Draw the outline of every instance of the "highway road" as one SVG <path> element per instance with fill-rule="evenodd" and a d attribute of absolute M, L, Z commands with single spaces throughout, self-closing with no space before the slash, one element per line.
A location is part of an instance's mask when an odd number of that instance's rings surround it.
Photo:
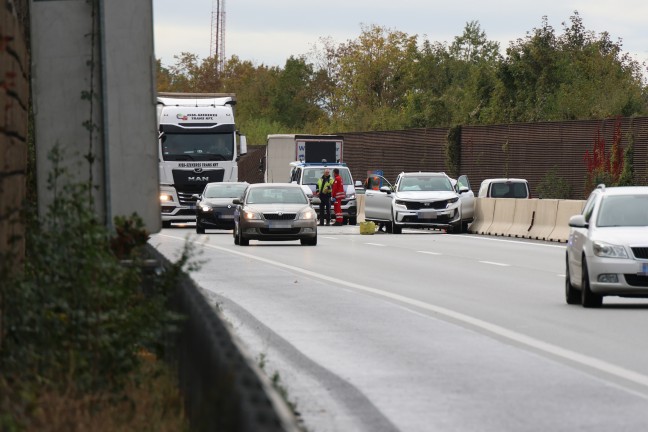
<path fill-rule="evenodd" d="M 296 242 L 252 242 L 249 247 L 234 246 L 231 231 L 213 231 L 197 236 L 193 229 L 171 228 L 152 236 L 150 243 L 172 260 L 187 239 L 198 243 L 204 265 L 192 275 L 214 306 L 220 309 L 253 356 L 270 376 L 276 374 L 309 431 L 633 431 L 648 430 L 648 299 L 606 298 L 600 310 L 567 305 L 564 300 L 564 244 L 474 235 L 449 235 L 441 231 L 405 230 L 403 234 L 359 235 L 359 227 L 320 227 L 317 247 L 305 247 Z"/>

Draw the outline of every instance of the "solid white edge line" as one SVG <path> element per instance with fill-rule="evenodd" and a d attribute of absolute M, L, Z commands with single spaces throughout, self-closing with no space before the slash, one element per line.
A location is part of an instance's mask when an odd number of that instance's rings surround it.
<path fill-rule="evenodd" d="M 415 251 L 418 253 L 433 255 L 442 255 L 442 254 L 438 252 L 426 251 Z"/>
<path fill-rule="evenodd" d="M 501 337 L 570 361 L 575 362 L 640 385 L 648 387 L 648 376 L 620 367 L 604 361 L 547 343 L 502 327 L 464 314 L 407 297 L 347 281 L 268 259 L 214 245 L 204 244 L 204 246 L 251 259 L 300 273 L 319 279 L 358 290 L 367 292 L 445 316 L 481 329 Z M 157 234 L 168 238 L 185 241 L 187 239 L 161 234 Z"/>

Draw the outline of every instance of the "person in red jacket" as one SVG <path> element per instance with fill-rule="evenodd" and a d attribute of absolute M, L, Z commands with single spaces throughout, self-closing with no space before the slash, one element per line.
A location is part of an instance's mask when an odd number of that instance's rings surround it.
<path fill-rule="evenodd" d="M 334 167 L 333 172 L 334 181 L 332 188 L 332 198 L 334 198 L 333 202 L 336 221 L 333 225 L 335 226 L 339 226 L 343 225 L 343 219 L 341 205 L 342 201 L 346 196 L 344 185 L 343 181 L 339 173 L 339 169 Z"/>

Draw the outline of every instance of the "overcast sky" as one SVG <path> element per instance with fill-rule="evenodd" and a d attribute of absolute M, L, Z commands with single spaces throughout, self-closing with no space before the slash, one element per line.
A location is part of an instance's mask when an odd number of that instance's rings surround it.
<path fill-rule="evenodd" d="M 236 55 L 257 65 L 284 66 L 288 57 L 306 54 L 323 38 L 330 38 L 337 44 L 358 38 L 364 25 L 378 25 L 438 42 L 449 42 L 462 33 L 466 23 L 473 20 L 478 21 L 488 38 L 499 42 L 503 52 L 510 42 L 523 37 L 534 28 L 540 27 L 544 15 L 557 34 L 562 34 L 562 24 L 577 10 L 586 29 L 598 34 L 606 30 L 613 41 L 622 40 L 623 50 L 642 62 L 648 60 L 648 0 L 519 0 L 515 1 L 465 0 L 458 1 L 410 0 L 226 0 L 225 53 L 226 58 Z M 174 64 L 174 56 L 184 52 L 196 53 L 201 60 L 210 55 L 212 0 L 153 0 L 156 56 L 166 66 Z"/>

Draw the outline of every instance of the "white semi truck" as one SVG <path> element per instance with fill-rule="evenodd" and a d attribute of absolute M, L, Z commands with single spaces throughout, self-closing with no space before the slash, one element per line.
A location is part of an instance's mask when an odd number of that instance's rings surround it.
<path fill-rule="evenodd" d="M 223 93 L 158 93 L 157 102 L 157 111 L 159 131 L 159 164 L 161 215 L 163 227 L 170 227 L 172 222 L 192 222 L 196 219 L 194 194 L 200 194 L 208 182 L 238 182 L 238 158 L 247 152 L 246 136 L 238 134 L 234 115 L 235 95 Z"/>

